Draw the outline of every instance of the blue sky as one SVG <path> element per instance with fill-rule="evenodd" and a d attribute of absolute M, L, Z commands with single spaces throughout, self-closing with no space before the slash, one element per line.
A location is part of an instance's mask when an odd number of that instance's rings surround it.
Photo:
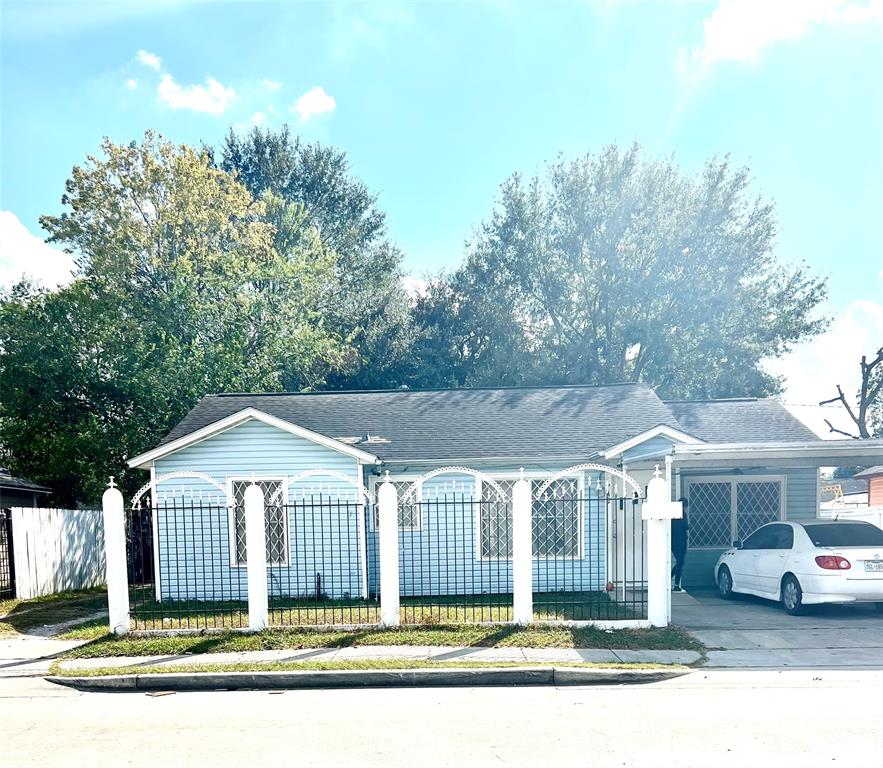
<path fill-rule="evenodd" d="M 39 233 L 38 215 L 58 211 L 65 178 L 106 135 L 119 142 L 137 139 L 150 127 L 179 142 L 217 144 L 230 126 L 290 124 L 307 138 L 331 143 L 347 151 L 354 170 L 375 192 L 388 215 L 390 236 L 405 250 L 407 267 L 416 275 L 459 263 L 469 233 L 489 214 L 500 183 L 513 172 L 531 173 L 558 155 L 597 151 L 607 143 L 639 141 L 651 155 L 672 155 L 687 170 L 697 170 L 710 155 L 726 153 L 752 168 L 756 191 L 775 200 L 780 222 L 778 252 L 785 260 L 803 260 L 831 279 L 828 312 L 840 322 L 844 317 L 883 340 L 883 4 L 878 0 L 726 0 L 722 2 L 422 3 L 43 3 L 2 3 L 2 211 L 6 245 L 0 258 L 0 277 L 22 267 L 8 243 Z"/>

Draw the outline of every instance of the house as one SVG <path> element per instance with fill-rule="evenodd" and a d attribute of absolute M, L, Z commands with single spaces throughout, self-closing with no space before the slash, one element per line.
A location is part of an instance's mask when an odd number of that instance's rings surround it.
<path fill-rule="evenodd" d="M 875 465 L 855 474 L 853 479 L 866 481 L 868 494 L 867 505 L 871 507 L 883 507 L 883 465 Z"/>
<path fill-rule="evenodd" d="M 52 490 L 26 479 L 13 476 L 4 469 L 0 467 L 0 509 L 15 507 L 36 507 L 45 502 Z"/>
<path fill-rule="evenodd" d="M 643 589 L 646 567 L 645 536 L 639 508 L 644 489 L 658 464 L 671 474 L 673 498 L 689 499 L 689 548 L 685 584 L 711 585 L 713 564 L 724 549 L 771 519 L 813 520 L 819 513 L 819 467 L 858 463 L 883 456 L 883 441 L 821 440 L 774 399 L 664 401 L 646 384 L 311 393 L 223 394 L 205 396 L 155 448 L 129 460 L 130 467 L 148 470 L 151 478 L 133 501 L 136 508 L 149 499 L 158 599 L 241 599 L 245 593 L 243 493 L 250 483 L 260 484 L 265 496 L 270 595 L 368 597 L 378 591 L 375 491 L 387 475 L 399 492 L 400 575 L 402 595 L 483 595 L 511 592 L 511 508 L 508 501 L 514 481 L 522 476 L 531 482 L 533 497 L 534 590 L 551 595 L 608 591 L 626 600 Z"/>

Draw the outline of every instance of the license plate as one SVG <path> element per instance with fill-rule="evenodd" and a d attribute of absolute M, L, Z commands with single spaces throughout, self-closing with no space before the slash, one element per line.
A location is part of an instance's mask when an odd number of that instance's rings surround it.
<path fill-rule="evenodd" d="M 865 561 L 865 572 L 883 572 L 883 560 L 879 561 Z"/>

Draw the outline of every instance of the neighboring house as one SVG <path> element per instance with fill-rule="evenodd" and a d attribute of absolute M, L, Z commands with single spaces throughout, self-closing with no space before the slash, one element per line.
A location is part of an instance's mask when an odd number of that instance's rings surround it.
<path fill-rule="evenodd" d="M 156 448 L 132 459 L 128 464 L 152 473 L 143 495 L 154 502 L 153 534 L 161 595 L 174 598 L 179 581 L 196 578 L 210 551 L 230 553 L 200 584 L 240 584 L 245 557 L 242 497 L 251 481 L 261 484 L 267 498 L 267 544 L 271 566 L 301 579 L 318 570 L 310 539 L 318 528 L 332 532 L 336 544 L 331 597 L 377 592 L 376 521 L 370 511 L 361 517 L 343 513 L 354 503 L 368 505 L 387 470 L 399 489 L 402 595 L 442 594 L 449 589 L 502 593 L 511 590 L 511 508 L 498 503 L 499 490 L 507 494 L 523 469 L 534 490 L 535 590 L 568 589 L 641 588 L 646 558 L 640 526 L 629 528 L 622 515 L 636 491 L 593 466 L 622 470 L 645 488 L 656 464 L 670 467 L 674 498 L 688 497 L 690 522 L 686 585 L 711 584 L 713 564 L 721 552 L 771 519 L 814 519 L 819 513 L 819 467 L 873 462 L 883 456 L 883 441 L 820 440 L 775 400 L 757 399 L 664 402 L 645 384 L 595 386 L 280 394 L 224 394 L 205 396 Z M 194 534 L 195 520 L 173 518 L 163 510 L 177 498 L 213 498 L 228 511 Z M 284 504 L 317 496 L 348 498 L 348 505 L 325 505 L 320 522 L 285 511 Z M 426 505 L 453 492 L 462 501 L 442 523 Z M 407 570 L 419 547 L 431 572 Z M 628 559 L 632 573 L 627 577 L 615 565 Z M 444 545 L 449 539 L 459 541 L 456 551 Z"/>
<path fill-rule="evenodd" d="M 854 479 L 867 481 L 868 486 L 868 499 L 867 504 L 871 507 L 883 507 L 883 464 L 876 466 L 872 466 L 854 475 Z"/>
<path fill-rule="evenodd" d="M 868 504 L 868 483 L 867 479 L 845 478 L 832 478 L 820 480 L 820 508 L 823 514 L 828 511 L 846 511 L 858 508 L 866 508 Z"/>
<path fill-rule="evenodd" d="M 28 480 L 12 476 L 4 469 L 0 467 L 0 509 L 15 507 L 36 507 L 44 504 L 51 493 L 51 489 Z"/>

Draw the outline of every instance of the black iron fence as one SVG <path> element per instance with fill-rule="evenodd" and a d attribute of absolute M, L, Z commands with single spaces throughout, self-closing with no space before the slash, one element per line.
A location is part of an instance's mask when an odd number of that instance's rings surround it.
<path fill-rule="evenodd" d="M 399 517 L 399 565 L 401 621 L 406 624 L 438 624 L 472 622 L 504 622 L 512 620 L 511 507 L 507 502 L 479 500 L 465 493 L 446 493 L 433 498 L 400 504 Z"/>
<path fill-rule="evenodd" d="M 538 621 L 634 620 L 647 618 L 646 538 L 639 499 L 612 495 L 605 489 L 581 491 L 575 488 L 551 488 L 533 500 L 532 518 L 533 536 L 533 599 L 534 619 Z"/>
<path fill-rule="evenodd" d="M 426 493 L 416 500 L 406 497 L 400 502 L 397 521 L 401 620 L 403 624 L 493 623 L 513 620 L 511 487 L 503 487 L 503 496 L 488 488 L 477 491 Z M 638 500 L 566 481 L 544 488 L 535 482 L 531 509 L 534 621 L 573 621 L 645 619 L 647 615 L 645 532 Z M 128 512 L 127 537 L 132 629 L 165 629 L 239 628 L 248 626 L 248 583 L 244 509 L 240 506 L 170 498 L 153 507 L 147 506 Z M 316 493 L 283 505 L 270 499 L 265 507 L 269 624 L 279 626 L 375 625 L 380 623 L 378 526 L 374 507 L 360 500 Z"/>
<path fill-rule="evenodd" d="M 0 599 L 9 599 L 15 597 L 15 571 L 13 549 L 13 543 L 12 514 L 10 509 L 0 509 Z"/>
<path fill-rule="evenodd" d="M 244 508 L 240 505 L 229 506 L 189 499 L 168 499 L 154 507 L 146 506 L 130 511 L 127 516 L 127 549 L 131 623 L 134 630 L 224 628 L 248 627 L 248 584 Z M 315 496 L 288 505 L 268 504 L 265 509 L 269 624 L 274 625 L 357 625 L 379 623 L 379 600 L 369 595 L 368 543 L 364 534 L 369 508 L 358 502 Z"/>

